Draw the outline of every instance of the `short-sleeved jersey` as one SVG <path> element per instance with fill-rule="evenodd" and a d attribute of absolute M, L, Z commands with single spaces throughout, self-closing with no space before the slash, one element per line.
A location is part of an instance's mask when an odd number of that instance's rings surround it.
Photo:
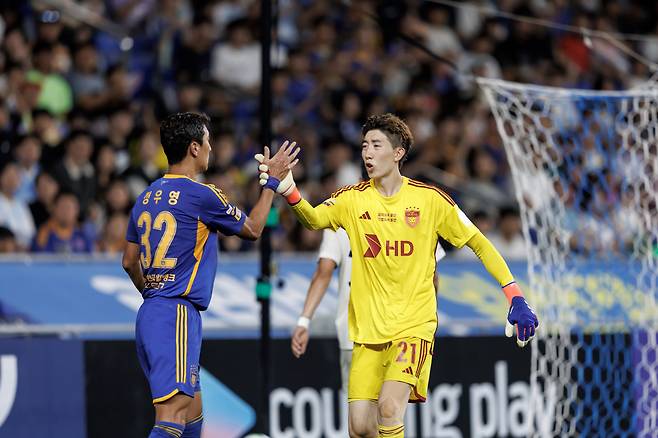
<path fill-rule="evenodd" d="M 352 254 L 351 296 L 349 306 L 349 334 L 353 341 L 366 344 L 384 343 L 404 337 L 413 336 L 432 341 L 437 327 L 436 300 L 433 279 L 436 265 L 435 254 L 439 235 L 457 247 L 461 247 L 478 231 L 448 195 L 436 187 L 403 177 L 402 185 L 397 194 L 387 198 L 378 192 L 372 180 L 340 189 L 315 209 L 318 218 L 322 218 L 322 226 L 345 229 L 349 237 Z M 299 203 L 294 209 L 310 208 L 308 203 Z"/>
<path fill-rule="evenodd" d="M 218 247 L 217 236 L 218 231 L 226 235 L 232 235 L 240 232 L 246 217 L 237 207 L 232 205 L 221 191 L 211 185 L 202 184 L 185 176 L 168 174 L 154 182 L 138 197 L 131 213 L 126 237 L 128 241 L 140 244 L 140 259 L 145 281 L 144 297 L 184 297 L 201 310 L 205 310 L 209 304 L 216 272 Z"/>

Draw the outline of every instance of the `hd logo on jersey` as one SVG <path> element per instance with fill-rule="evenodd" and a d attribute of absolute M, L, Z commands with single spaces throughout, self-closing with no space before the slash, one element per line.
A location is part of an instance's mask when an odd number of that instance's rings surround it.
<path fill-rule="evenodd" d="M 385 240 L 385 256 L 409 256 L 413 254 L 414 246 L 411 241 L 403 240 L 393 240 L 395 241 Z M 365 234 L 366 240 L 368 244 L 368 248 L 364 255 L 365 258 L 374 258 L 382 251 L 382 246 L 376 234 Z"/>
<path fill-rule="evenodd" d="M 405 221 L 407 225 L 413 228 L 417 226 L 419 224 L 420 220 L 420 209 L 414 207 L 410 207 L 406 209 L 405 210 Z"/>

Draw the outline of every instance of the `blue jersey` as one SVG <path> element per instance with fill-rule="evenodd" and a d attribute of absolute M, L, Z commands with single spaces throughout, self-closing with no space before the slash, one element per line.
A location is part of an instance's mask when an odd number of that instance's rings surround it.
<path fill-rule="evenodd" d="M 201 310 L 205 310 L 209 304 L 216 272 L 218 247 L 217 236 L 218 231 L 225 235 L 233 235 L 240 232 L 246 217 L 238 208 L 230 204 L 225 195 L 213 186 L 200 183 L 185 176 L 168 174 L 154 182 L 138 197 L 131 213 L 126 237 L 128 241 L 140 244 L 140 260 L 145 280 L 144 297 L 182 297 L 190 301 Z"/>

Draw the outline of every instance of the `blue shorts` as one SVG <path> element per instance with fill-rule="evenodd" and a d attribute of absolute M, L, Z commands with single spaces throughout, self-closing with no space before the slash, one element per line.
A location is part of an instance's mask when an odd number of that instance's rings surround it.
<path fill-rule="evenodd" d="M 199 361 L 202 337 L 201 330 L 201 317 L 199 311 L 187 300 L 179 298 L 154 297 L 145 299 L 137 314 L 136 325 L 136 343 L 139 362 L 149 382 L 154 404 L 165 401 L 180 392 L 194 398 L 194 393 L 200 391 L 199 372 Z"/>

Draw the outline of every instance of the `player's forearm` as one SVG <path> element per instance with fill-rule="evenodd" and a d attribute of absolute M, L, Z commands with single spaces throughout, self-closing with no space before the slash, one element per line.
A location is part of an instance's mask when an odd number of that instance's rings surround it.
<path fill-rule="evenodd" d="M 332 276 L 316 275 L 312 279 L 304 305 L 302 313 L 302 316 L 311 319 L 325 294 Z"/>
<path fill-rule="evenodd" d="M 245 223 L 245 227 L 250 231 L 250 237 L 254 240 L 260 237 L 264 228 L 271 208 L 274 195 L 274 191 L 267 189 L 263 189 L 258 200 L 252 209 Z"/>
<path fill-rule="evenodd" d="M 514 281 L 513 275 L 510 271 L 508 266 L 503 258 L 498 251 L 493 245 L 479 230 L 466 244 L 470 247 L 480 260 L 490 274 L 498 281 L 501 286 L 505 286 Z"/>
<path fill-rule="evenodd" d="M 322 204 L 321 204 L 316 207 L 311 206 L 305 199 L 301 199 L 300 201 L 291 207 L 293 212 L 298 219 L 307 229 L 314 230 L 322 229 L 331 227 L 328 215 L 324 214 L 323 209 L 328 207 Z"/>

